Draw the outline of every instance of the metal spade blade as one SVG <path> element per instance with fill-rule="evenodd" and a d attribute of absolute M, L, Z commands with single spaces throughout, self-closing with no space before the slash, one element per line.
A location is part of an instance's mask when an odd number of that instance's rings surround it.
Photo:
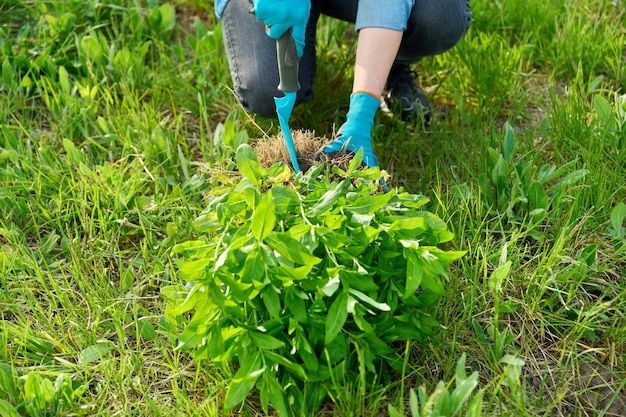
<path fill-rule="evenodd" d="M 297 153 L 289 125 L 289 121 L 296 99 L 297 92 L 300 88 L 298 77 L 298 66 L 299 60 L 294 40 L 289 29 L 282 37 L 277 40 L 277 54 L 280 82 L 278 86 L 278 90 L 284 93 L 284 97 L 274 97 L 278 119 L 283 136 L 295 173 L 299 172 L 300 170 L 297 158 Z"/>

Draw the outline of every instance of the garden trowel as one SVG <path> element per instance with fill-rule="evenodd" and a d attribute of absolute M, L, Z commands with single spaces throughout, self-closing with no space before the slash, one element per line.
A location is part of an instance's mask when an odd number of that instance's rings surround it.
<path fill-rule="evenodd" d="M 300 172 L 295 146 L 288 122 L 295 104 L 297 92 L 300 88 L 298 77 L 299 58 L 297 52 L 295 42 L 292 36 L 292 29 L 290 29 L 277 40 L 277 54 L 279 74 L 280 81 L 278 86 L 278 90 L 284 93 L 284 97 L 274 97 L 278 119 L 283 136 L 295 173 Z"/>

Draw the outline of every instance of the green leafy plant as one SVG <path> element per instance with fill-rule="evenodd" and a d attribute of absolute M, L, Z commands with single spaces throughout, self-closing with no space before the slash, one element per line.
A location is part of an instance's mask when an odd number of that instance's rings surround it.
<path fill-rule="evenodd" d="M 236 118 L 238 113 L 232 112 L 229 116 L 223 123 L 219 123 L 216 127 L 213 134 L 213 141 L 215 156 L 216 160 L 228 170 L 236 168 L 233 162 L 233 158 L 238 147 L 249 142 L 249 138 L 247 132 L 241 128 Z"/>
<path fill-rule="evenodd" d="M 242 177 L 214 190 L 207 208 L 195 222 L 200 238 L 177 245 L 173 250 L 179 257 L 178 272 L 188 285 L 164 287 L 163 293 L 169 301 L 166 313 L 167 320 L 174 321 L 194 310 L 181 335 L 178 349 L 191 349 L 196 359 L 208 359 L 227 371 L 234 362 L 238 364 L 224 400 L 224 409 L 229 410 L 240 404 L 256 386 L 265 412 L 270 405 L 283 416 L 309 414 L 344 380 L 388 381 L 393 370 L 402 370 L 402 360 L 393 347 L 396 342 L 425 339 L 434 332 L 437 322 L 431 313 L 444 290 L 447 267 L 464 254 L 460 251 L 447 251 L 436 246 L 452 239 L 453 235 L 436 215 L 420 208 L 429 200 L 425 197 L 395 190 L 380 194 L 379 168 L 358 169 L 361 155 L 356 156 L 347 171 L 318 165 L 294 177 L 288 167 L 280 163 L 263 170 L 250 145 L 238 146 L 235 158 Z"/>
<path fill-rule="evenodd" d="M 0 394 L 5 399 L 0 399 L 0 416 L 12 416 L 27 415 L 32 417 L 55 415 L 62 415 L 76 406 L 88 386 L 73 381 L 68 375 L 59 374 L 53 382 L 42 373 L 34 371 L 18 378 L 15 372 L 8 364 L 0 363 Z"/>
<path fill-rule="evenodd" d="M 587 169 L 571 170 L 579 161 L 573 160 L 568 162 L 559 167 L 552 164 L 545 164 L 538 168 L 533 160 L 526 160 L 523 156 L 516 154 L 517 147 L 515 139 L 515 132 L 511 125 L 507 122 L 504 129 L 504 135 L 501 141 L 499 151 L 491 147 L 488 148 L 488 172 L 481 174 L 477 180 L 483 194 L 485 203 L 489 208 L 505 213 L 509 221 L 514 224 L 527 223 L 530 234 L 538 240 L 542 240 L 542 234 L 533 229 L 544 223 L 550 213 L 558 214 L 566 199 L 563 198 L 567 187 L 579 182 L 589 173 Z"/>
<path fill-rule="evenodd" d="M 612 237 L 618 240 L 622 240 L 626 238 L 626 230 L 623 224 L 626 217 L 626 204 L 622 202 L 614 207 L 611 211 L 610 216 L 611 228 L 608 230 Z"/>
<path fill-rule="evenodd" d="M 613 131 L 623 132 L 624 128 L 626 128 L 626 95 L 619 95 L 615 92 L 613 107 L 611 104 L 606 98 L 600 95 L 595 95 L 593 101 L 594 108 L 598 117 L 603 124 Z"/>
<path fill-rule="evenodd" d="M 626 146 L 626 94 L 619 95 L 616 92 L 613 96 L 613 104 L 606 98 L 600 95 L 594 95 L 593 104 L 599 123 L 599 134 L 602 141 L 607 143 L 607 153 L 610 155 L 614 154 L 616 163 L 620 164 L 624 157 L 624 150 Z"/>
<path fill-rule="evenodd" d="M 480 391 L 472 397 L 472 393 L 478 385 L 478 373 L 474 372 L 468 377 L 465 370 L 466 355 L 464 353 L 457 363 L 454 381 L 455 385 L 454 391 L 450 392 L 448 387 L 452 385 L 452 381 L 447 385 L 442 381 L 439 382 L 434 391 L 429 396 L 424 386 L 418 386 L 417 392 L 413 389 L 410 390 L 409 408 L 411 417 L 455 417 L 459 416 L 472 417 L 478 417 L 482 415 L 482 408 L 483 390 Z M 403 417 L 406 415 L 390 404 L 388 408 L 390 417 Z"/>
<path fill-rule="evenodd" d="M 170 3 L 165 3 L 157 7 L 153 8 L 148 17 L 148 22 L 152 30 L 164 40 L 168 40 L 171 35 L 176 24 L 176 13 L 174 8 Z"/>

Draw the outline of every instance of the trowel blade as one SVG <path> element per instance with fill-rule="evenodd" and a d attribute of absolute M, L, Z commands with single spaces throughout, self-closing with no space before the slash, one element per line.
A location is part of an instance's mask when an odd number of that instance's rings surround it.
<path fill-rule="evenodd" d="M 300 170 L 297 158 L 297 154 L 295 146 L 289 125 L 289 120 L 294 107 L 297 93 L 295 92 L 284 92 L 284 97 L 274 97 L 277 114 L 280 126 L 287 149 L 295 172 L 299 172 Z"/>

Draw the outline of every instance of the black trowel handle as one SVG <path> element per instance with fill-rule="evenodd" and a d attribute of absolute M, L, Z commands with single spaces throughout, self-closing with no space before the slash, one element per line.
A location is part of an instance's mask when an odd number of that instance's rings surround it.
<path fill-rule="evenodd" d="M 298 67 L 299 59 L 295 42 L 292 35 L 292 28 L 289 28 L 277 41 L 277 55 L 280 81 L 277 89 L 282 92 L 295 92 L 300 90 L 300 85 L 298 79 Z M 254 5 L 253 0 L 249 0 L 250 6 L 249 13 L 254 14 Z M 269 27 L 266 25 L 266 31 L 269 31 Z"/>
<path fill-rule="evenodd" d="M 296 44 L 292 36 L 292 29 L 290 28 L 276 41 L 278 65 L 280 81 L 277 89 L 282 92 L 295 92 L 300 90 L 300 85 L 298 79 L 299 58 L 297 54 Z"/>

